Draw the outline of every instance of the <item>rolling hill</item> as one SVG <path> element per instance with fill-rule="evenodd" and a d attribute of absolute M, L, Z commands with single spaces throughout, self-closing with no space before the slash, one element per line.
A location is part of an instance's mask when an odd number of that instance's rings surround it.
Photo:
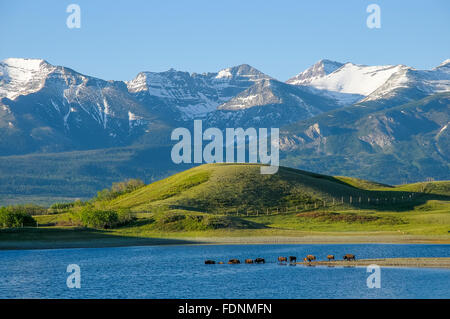
<path fill-rule="evenodd" d="M 76 247 L 97 247 L 121 245 L 151 245 L 161 243 L 270 243 L 352 242 L 449 243 L 450 208 L 450 181 L 421 183 L 397 186 L 392 186 L 354 178 L 329 176 L 283 167 L 275 175 L 260 175 L 260 164 L 209 164 L 195 167 L 142 187 L 113 199 L 95 198 L 88 202 L 77 202 L 64 208 L 49 209 L 47 214 L 33 216 L 40 227 L 0 229 L 0 249 Z M 83 224 L 83 212 L 90 214 L 115 213 L 128 214 L 128 222 L 105 229 Z"/>
<path fill-rule="evenodd" d="M 276 210 L 299 210 L 324 207 L 344 206 L 348 207 L 369 208 L 380 210 L 392 209 L 397 210 L 406 210 L 432 199 L 449 199 L 449 193 L 427 194 L 421 193 L 420 187 L 409 187 L 403 186 L 399 188 L 373 182 L 340 177 L 334 177 L 283 167 L 275 175 L 260 175 L 260 164 L 207 164 L 190 169 L 154 183 L 116 199 L 106 205 L 116 208 L 129 208 L 138 212 L 145 212 L 152 211 L 158 208 L 179 209 L 191 211 L 217 213 L 227 213 L 253 211 L 257 210 L 261 213 Z M 450 182 L 441 182 L 446 186 Z"/>

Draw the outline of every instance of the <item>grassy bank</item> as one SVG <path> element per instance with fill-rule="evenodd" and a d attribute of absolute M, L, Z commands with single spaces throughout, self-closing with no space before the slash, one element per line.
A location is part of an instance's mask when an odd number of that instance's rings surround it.
<path fill-rule="evenodd" d="M 0 249 L 62 248 L 67 247 L 97 247 L 170 244 L 221 244 L 294 243 L 441 243 L 450 244 L 449 226 L 450 222 L 449 203 L 432 202 L 407 212 L 379 212 L 368 210 L 351 210 L 335 211 L 315 210 L 307 212 L 256 216 L 246 216 L 210 215 L 181 210 L 175 210 L 170 212 L 138 213 L 135 220 L 128 224 L 117 228 L 105 230 L 93 229 L 69 225 L 73 222 L 70 213 L 34 216 L 41 227 L 9 229 L 0 231 Z"/>

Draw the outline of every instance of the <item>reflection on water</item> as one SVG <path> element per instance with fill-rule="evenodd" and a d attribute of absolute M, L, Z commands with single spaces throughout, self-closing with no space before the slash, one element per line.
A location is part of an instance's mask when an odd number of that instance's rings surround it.
<path fill-rule="evenodd" d="M 450 298 L 450 270 L 441 269 L 381 268 L 381 289 L 367 289 L 366 281 L 369 274 L 364 267 L 338 266 L 280 266 L 277 262 L 277 256 L 295 256 L 302 258 L 308 254 L 312 254 L 325 261 L 328 254 L 334 254 L 338 260 L 346 253 L 356 254 L 358 259 L 396 257 L 450 257 L 450 245 L 406 245 L 372 244 L 328 245 L 225 245 L 136 247 L 11 251 L 0 251 L 0 298 L 283 298 Z M 81 268 L 81 289 L 69 289 L 66 285 L 67 276 L 66 269 L 68 264 L 78 264 Z M 266 264 L 246 264 L 230 265 L 226 262 L 232 258 L 242 259 L 264 257 Z M 224 264 L 204 265 L 205 258 L 225 262 Z"/>

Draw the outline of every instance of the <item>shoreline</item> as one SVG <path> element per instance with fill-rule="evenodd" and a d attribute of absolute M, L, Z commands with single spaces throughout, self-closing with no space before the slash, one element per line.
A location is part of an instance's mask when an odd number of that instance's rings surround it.
<path fill-rule="evenodd" d="M 117 237 L 101 238 L 81 240 L 33 240 L 29 241 L 15 240 L 0 241 L 0 251 L 15 250 L 67 249 L 88 248 L 105 248 L 122 247 L 145 246 L 186 245 L 263 245 L 310 244 L 337 244 L 341 245 L 350 244 L 431 244 L 450 245 L 450 239 L 449 237 L 442 238 L 427 236 L 415 236 L 411 235 L 399 236 L 380 235 L 376 236 L 359 235 L 327 236 L 312 235 L 295 237 L 291 236 L 262 236 L 198 237 L 156 237 L 148 238 L 138 237 L 134 238 L 130 237 Z"/>
<path fill-rule="evenodd" d="M 323 261 L 301 262 L 293 263 L 296 265 L 300 265 L 313 267 L 316 266 L 339 267 L 366 267 L 370 265 L 376 265 L 381 267 L 400 268 L 433 268 L 450 269 L 450 257 L 418 257 L 416 258 L 388 258 L 368 259 L 364 259 L 352 261 L 334 260 L 336 261 Z"/>

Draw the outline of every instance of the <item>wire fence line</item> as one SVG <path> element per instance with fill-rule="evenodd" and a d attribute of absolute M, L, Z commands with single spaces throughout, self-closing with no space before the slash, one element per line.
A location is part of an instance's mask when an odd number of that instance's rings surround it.
<path fill-rule="evenodd" d="M 395 206 L 410 202 L 414 200 L 416 196 L 413 194 L 407 194 L 409 195 L 375 197 L 353 196 L 344 196 L 329 198 L 326 200 L 317 200 L 312 202 L 265 207 L 259 205 L 257 206 L 252 206 L 247 204 L 243 204 L 239 206 L 235 206 L 215 207 L 211 209 L 186 206 L 171 205 L 167 208 L 172 209 L 192 210 L 193 211 L 232 216 L 246 216 L 250 217 L 255 216 L 265 216 L 295 213 L 299 213 L 317 210 L 350 209 L 357 207 L 370 209 L 382 206 Z"/>

